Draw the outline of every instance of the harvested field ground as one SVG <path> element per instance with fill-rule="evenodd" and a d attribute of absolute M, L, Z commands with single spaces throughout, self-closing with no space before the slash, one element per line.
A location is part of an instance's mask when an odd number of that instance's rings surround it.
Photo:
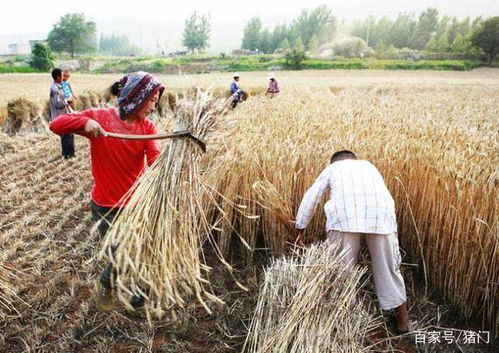
<path fill-rule="evenodd" d="M 207 256 L 214 269 L 210 277 L 215 291 L 227 304 L 209 315 L 194 300 L 185 311 L 176 313 L 183 319 L 178 322 L 166 317 L 149 328 L 145 319 L 130 316 L 120 307 L 110 315 L 98 312 L 94 303 L 94 282 L 103 264 L 97 258 L 101 239 L 92 226 L 88 201 L 91 182 L 87 140 L 76 136 L 77 158 L 67 161 L 59 158 L 59 138 L 51 133 L 10 137 L 0 135 L 0 263 L 17 277 L 8 281 L 16 295 L 9 310 L 0 310 L 0 352 L 240 352 L 255 306 L 263 268 L 268 262 L 268 253 L 256 252 L 252 265 L 243 264 L 241 253 L 231 251 L 229 259 L 238 269 L 236 276 L 250 291 L 244 293 L 212 256 Z M 488 105 L 479 121 L 489 120 L 485 126 L 497 127 L 499 82 L 499 70 L 481 69 L 470 72 L 412 72 L 358 71 L 284 72 L 279 74 L 283 88 L 294 85 L 294 91 L 320 92 L 323 100 L 325 91 L 341 100 L 350 94 L 363 95 L 372 102 L 371 115 L 386 114 L 399 96 L 407 105 L 407 109 L 417 110 L 419 114 L 441 110 L 453 115 L 453 108 L 466 110 L 468 102 L 457 108 L 452 100 L 455 95 L 462 102 L 469 91 L 482 98 L 481 103 Z M 403 269 L 408 289 L 410 317 L 415 329 L 428 331 L 446 328 L 477 331 L 482 329 L 480 319 L 467 319 L 432 286 L 425 288 L 421 268 L 409 245 L 413 242 L 402 233 L 400 237 L 405 265 Z M 50 82 L 48 75 L 0 75 L 0 108 L 8 100 L 24 95 L 43 101 Z M 497 345 L 414 345 L 414 335 L 379 344 L 378 350 L 406 352 L 445 352 L 488 353 L 497 351 Z M 168 88 L 179 91 L 195 83 L 205 86 L 214 83 L 216 88 L 224 87 L 230 79 L 228 73 L 183 77 L 173 76 L 159 76 Z M 76 91 L 103 89 L 120 76 L 114 75 L 75 75 L 72 84 Z M 247 76 L 247 86 L 262 91 L 267 73 L 243 73 L 243 85 Z M 251 113 L 251 104 L 259 103 L 259 97 L 250 100 L 228 118 L 238 118 Z M 381 341 L 392 336 L 389 328 L 376 333 L 372 340 Z M 463 126 L 462 135 L 465 140 L 471 130 L 481 134 L 480 126 Z M 367 298 L 375 305 L 372 285 L 363 288 Z M 442 99 L 441 104 L 418 101 L 433 95 Z M 488 149 L 474 146 L 476 150 L 495 161 Z M 408 209 L 404 206 L 404 222 L 409 223 Z M 436 278 L 447 278 L 442 266 Z M 416 96 L 412 99 L 407 98 L 413 88 Z M 392 95 L 391 90 L 400 90 L 402 95 Z M 417 130 L 423 140 L 426 132 Z M 392 172 L 389 186 L 395 184 Z M 476 107 L 469 110 L 471 115 L 476 114 Z M 365 154 L 375 157 L 379 151 Z M 297 105 L 307 103 L 304 97 Z M 317 136 L 326 142 L 328 137 Z M 322 114 L 318 106 L 315 114 Z M 445 158 L 452 158 L 447 150 Z M 433 272 L 429 261 L 428 272 Z"/>

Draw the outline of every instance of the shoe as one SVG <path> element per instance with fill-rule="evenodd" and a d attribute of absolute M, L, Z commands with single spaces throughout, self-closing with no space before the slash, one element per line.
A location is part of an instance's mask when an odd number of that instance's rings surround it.
<path fill-rule="evenodd" d="M 97 292 L 96 305 L 99 310 L 103 312 L 109 312 L 113 310 L 114 309 L 113 300 L 113 293 L 112 289 L 105 288 L 102 284 L 99 278 L 97 281 Z"/>
<path fill-rule="evenodd" d="M 130 302 L 131 306 L 136 310 L 144 307 L 145 302 L 145 298 L 141 296 L 135 296 L 135 295 L 131 298 Z"/>
<path fill-rule="evenodd" d="M 130 301 L 130 305 L 131 305 L 133 309 L 130 309 L 128 306 L 126 309 L 127 313 L 131 316 L 136 317 L 143 317 L 145 314 L 145 310 L 144 306 L 145 302 L 145 298 L 141 296 L 133 296 L 131 300 Z"/>

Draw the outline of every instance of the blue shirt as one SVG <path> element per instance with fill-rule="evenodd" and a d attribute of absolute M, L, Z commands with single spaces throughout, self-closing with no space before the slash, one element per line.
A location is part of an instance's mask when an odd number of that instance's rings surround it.
<path fill-rule="evenodd" d="M 67 99 L 71 98 L 73 95 L 72 90 L 68 82 L 66 81 L 62 81 L 60 84 L 61 87 L 64 93 L 64 98 Z"/>
<path fill-rule="evenodd" d="M 231 83 L 230 90 L 231 94 L 234 96 L 234 100 L 241 101 L 241 96 L 242 92 L 239 87 L 236 81 L 234 81 Z"/>

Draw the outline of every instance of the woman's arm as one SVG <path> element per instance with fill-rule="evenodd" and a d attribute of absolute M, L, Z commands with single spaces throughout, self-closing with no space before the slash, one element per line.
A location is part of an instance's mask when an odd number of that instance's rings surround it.
<path fill-rule="evenodd" d="M 50 123 L 49 127 L 51 131 L 59 135 L 69 134 L 73 133 L 82 135 L 86 137 L 97 137 L 101 135 L 105 135 L 105 131 L 95 119 L 95 110 L 90 109 L 82 112 L 76 113 L 64 114 L 59 116 Z"/>

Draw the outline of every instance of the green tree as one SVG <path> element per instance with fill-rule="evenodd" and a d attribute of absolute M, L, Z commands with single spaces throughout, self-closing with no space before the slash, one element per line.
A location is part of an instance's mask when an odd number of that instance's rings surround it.
<path fill-rule="evenodd" d="M 83 13 L 68 13 L 60 18 L 58 22 L 53 27 L 48 36 L 47 41 L 51 49 L 57 52 L 68 51 L 73 58 L 76 52 L 91 52 L 96 50 L 97 43 L 96 34 L 96 23 L 87 19 Z"/>
<path fill-rule="evenodd" d="M 467 42 L 464 37 L 461 33 L 458 33 L 451 45 L 451 52 L 457 54 L 465 54 L 469 52 L 469 48 L 470 44 L 468 40 Z"/>
<path fill-rule="evenodd" d="M 186 20 L 183 35 L 183 45 L 187 48 L 193 53 L 197 49 L 199 53 L 206 49 L 209 45 L 208 41 L 209 41 L 211 31 L 210 20 L 210 16 L 206 14 L 204 15 L 199 15 L 195 12 Z"/>
<path fill-rule="evenodd" d="M 471 19 L 468 17 L 467 17 L 460 22 L 459 23 L 457 29 L 457 33 L 461 33 L 464 37 L 465 36 L 470 33 L 471 29 L 472 31 L 472 26 Z"/>
<path fill-rule="evenodd" d="M 381 39 L 379 39 L 376 44 L 375 47 L 375 52 L 378 54 L 382 54 L 384 53 L 386 48 L 383 40 Z"/>
<path fill-rule="evenodd" d="M 387 58 L 392 59 L 396 59 L 397 57 L 397 50 L 393 44 L 386 49 L 384 56 Z"/>
<path fill-rule="evenodd" d="M 295 40 L 299 37 L 302 37 L 302 42 L 308 44 L 313 35 L 317 35 L 320 43 L 331 38 L 336 29 L 336 19 L 333 15 L 331 9 L 324 5 L 322 5 L 310 10 L 303 10 L 299 16 L 292 22 L 290 32 L 291 30 L 292 39 Z"/>
<path fill-rule="evenodd" d="M 481 24 L 483 22 L 483 18 L 479 16 L 479 17 L 474 18 L 472 22 L 468 34 L 471 31 L 475 31 Z"/>
<path fill-rule="evenodd" d="M 442 53 L 444 53 L 448 51 L 449 49 L 449 42 L 446 33 L 442 33 L 438 39 L 437 42 L 436 46 L 437 52 Z"/>
<path fill-rule="evenodd" d="M 198 51 L 203 51 L 207 48 L 209 47 L 209 42 L 211 31 L 211 25 L 210 16 L 209 14 L 205 14 L 200 17 L 199 31 L 198 38 L 198 48 L 197 46 Z"/>
<path fill-rule="evenodd" d="M 427 44 L 430 39 L 435 33 L 437 29 L 438 23 L 438 11 L 433 8 L 429 8 L 420 14 L 413 38 L 413 43 L 412 47 L 416 49 L 421 49 L 425 48 Z"/>
<path fill-rule="evenodd" d="M 285 66 L 292 69 L 299 70 L 303 68 L 303 61 L 307 58 L 305 53 L 303 51 L 299 51 L 295 49 L 294 49 L 285 54 Z"/>
<path fill-rule="evenodd" d="M 190 16 L 191 17 L 186 20 L 183 35 L 183 45 L 187 48 L 193 52 L 194 52 L 197 47 L 197 32 L 198 34 L 197 25 L 197 14 L 195 13 Z"/>
<path fill-rule="evenodd" d="M 405 13 L 399 13 L 397 17 L 391 26 L 389 31 L 388 38 L 385 42 L 387 44 L 392 44 L 398 48 L 411 47 L 411 39 L 413 38 L 417 23 L 416 18 L 415 20 L 414 15 Z"/>
<path fill-rule="evenodd" d="M 286 38 L 280 43 L 279 48 L 285 50 L 285 51 L 289 51 L 291 48 L 291 46 L 288 39 Z"/>
<path fill-rule="evenodd" d="M 32 67 L 40 70 L 47 71 L 51 70 L 54 66 L 54 57 L 52 52 L 50 48 L 46 44 L 40 43 L 36 43 L 33 48 L 31 56 L 30 65 Z"/>
<path fill-rule="evenodd" d="M 458 17 L 453 17 L 450 22 L 448 28 L 448 38 L 450 43 L 454 43 L 455 40 L 458 34 L 460 34 L 459 31 L 459 20 L 456 18 Z"/>
<path fill-rule="evenodd" d="M 472 44 L 477 47 L 482 49 L 486 53 L 488 57 L 488 64 L 491 64 L 492 61 L 499 52 L 499 15 L 488 19 L 482 22 L 480 26 L 476 29 L 472 35 L 471 40 Z"/>
<path fill-rule="evenodd" d="M 245 25 L 244 32 L 241 47 L 242 49 L 255 50 L 259 48 L 260 42 L 260 37 L 262 29 L 262 25 L 261 21 L 259 17 L 254 17 Z"/>
<path fill-rule="evenodd" d="M 436 32 L 436 37 L 439 38 L 444 34 L 446 34 L 448 40 L 448 35 L 451 25 L 451 18 L 447 15 L 445 15 L 441 17 L 438 24 Z"/>
<path fill-rule="evenodd" d="M 370 47 L 374 47 L 377 42 L 381 40 L 386 43 L 390 43 L 390 33 L 394 22 L 387 17 L 384 17 L 378 20 L 374 16 L 370 16 L 364 20 L 360 21 L 356 21 L 352 30 L 352 35 L 363 39 Z"/>
<path fill-rule="evenodd" d="M 319 41 L 318 37 L 315 33 L 311 38 L 307 45 L 310 51 L 316 51 L 319 47 L 320 44 Z"/>
<path fill-rule="evenodd" d="M 375 20 L 374 16 L 369 16 L 369 17 L 363 20 L 358 20 L 354 21 L 351 32 L 351 35 L 357 37 L 362 38 L 367 41 L 366 42 L 370 41 L 370 40 L 372 33 L 371 28 L 374 28 L 374 24 Z"/>
<path fill-rule="evenodd" d="M 258 48 L 260 52 L 265 53 L 269 53 L 273 51 L 272 46 L 271 38 L 271 34 L 268 28 L 265 28 L 261 33 L 259 40 L 259 44 Z"/>
<path fill-rule="evenodd" d="M 431 37 L 426 44 L 425 49 L 426 51 L 431 52 L 437 52 L 437 42 L 435 38 L 436 37 Z"/>
<path fill-rule="evenodd" d="M 281 43 L 287 38 L 288 34 L 287 26 L 284 23 L 283 25 L 279 25 L 275 27 L 272 33 L 271 39 L 271 43 L 272 49 L 273 50 L 280 48 Z"/>
<path fill-rule="evenodd" d="M 99 42 L 99 51 L 103 53 L 115 55 L 125 55 L 136 54 L 140 52 L 140 49 L 135 45 L 130 42 L 129 38 L 125 35 L 118 35 L 113 33 L 109 35 L 101 34 Z M 159 43 L 156 44 L 159 46 Z"/>
<path fill-rule="evenodd" d="M 304 52 L 305 50 L 305 48 L 301 37 L 298 37 L 295 42 L 293 50 L 300 52 Z"/>

